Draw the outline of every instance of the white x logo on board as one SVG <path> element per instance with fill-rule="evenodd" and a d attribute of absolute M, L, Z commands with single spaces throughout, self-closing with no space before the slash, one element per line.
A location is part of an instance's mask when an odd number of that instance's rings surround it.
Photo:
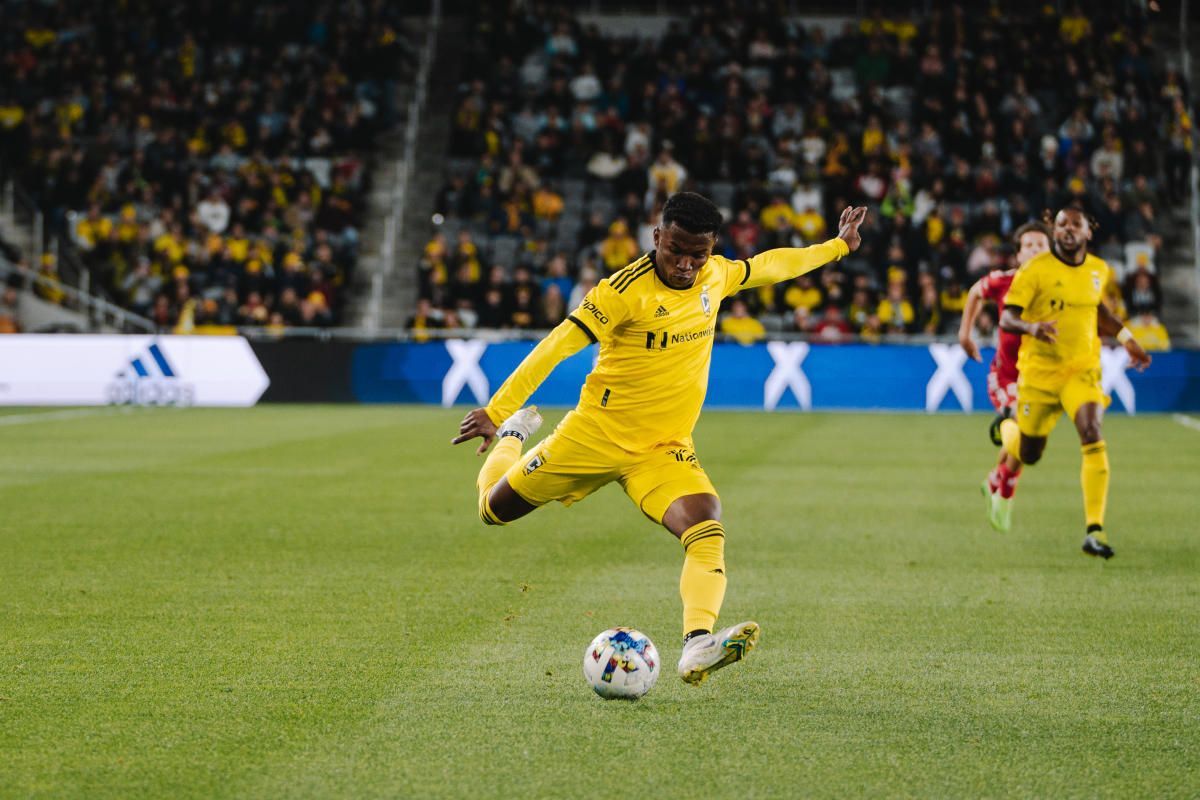
<path fill-rule="evenodd" d="M 812 403 L 811 385 L 800 366 L 810 350 L 807 342 L 790 342 L 772 341 L 767 343 L 767 350 L 776 364 L 764 383 L 764 409 L 774 411 L 787 389 L 791 389 L 801 409 L 811 411 Z"/>
<path fill-rule="evenodd" d="M 1126 372 L 1129 365 L 1129 357 L 1127 351 L 1123 348 L 1101 348 L 1101 362 L 1102 374 L 1101 378 L 1102 390 L 1106 393 L 1115 393 L 1121 401 L 1127 412 L 1131 415 L 1135 414 L 1136 398 L 1136 392 Z"/>
<path fill-rule="evenodd" d="M 931 413 L 936 411 L 948 392 L 952 392 L 959 402 L 964 412 L 971 412 L 973 405 L 973 389 L 963 370 L 967 355 L 961 346 L 934 343 L 929 346 L 929 352 L 938 367 L 926 386 L 926 411 Z"/>
<path fill-rule="evenodd" d="M 444 376 L 442 388 L 442 406 L 448 407 L 453 405 L 464 386 L 469 387 L 478 402 L 482 405 L 487 403 L 490 397 L 489 382 L 480 365 L 481 358 L 488 344 L 480 340 L 447 339 L 444 344 L 452 360 L 452 365 Z"/>

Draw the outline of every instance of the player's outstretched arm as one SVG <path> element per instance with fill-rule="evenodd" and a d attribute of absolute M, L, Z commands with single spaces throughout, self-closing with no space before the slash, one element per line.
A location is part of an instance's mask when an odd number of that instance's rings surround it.
<path fill-rule="evenodd" d="M 1120 342 L 1129 355 L 1131 365 L 1140 372 L 1150 365 L 1152 359 L 1137 341 L 1123 323 L 1102 301 L 1098 306 L 1097 323 L 1098 333 L 1103 336 L 1114 337 Z"/>
<path fill-rule="evenodd" d="M 971 334 L 983 303 L 983 279 L 979 279 L 969 290 L 959 328 L 958 339 L 960 344 L 969 357 L 978 362 L 983 361 L 980 352 Z"/>
<path fill-rule="evenodd" d="M 779 248 L 765 251 L 748 260 L 749 270 L 745 280 L 739 284 L 736 291 L 790 280 L 838 259 L 857 249 L 861 243 L 859 228 L 866 219 L 868 208 L 864 207 L 848 207 L 841 213 L 838 236 L 823 243 L 803 248 Z"/>
<path fill-rule="evenodd" d="M 451 441 L 455 445 L 479 437 L 484 438 L 476 453 L 483 454 L 491 445 L 498 426 L 519 409 L 560 362 L 583 349 L 592 341 L 577 323 L 567 318 L 535 347 L 494 394 L 487 407 L 474 409 L 465 416 L 460 426 L 459 435 Z"/>

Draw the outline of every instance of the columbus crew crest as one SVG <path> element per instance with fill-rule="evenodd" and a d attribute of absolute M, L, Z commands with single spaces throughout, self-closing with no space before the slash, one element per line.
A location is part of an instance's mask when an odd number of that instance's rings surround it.
<path fill-rule="evenodd" d="M 711 305 L 709 296 L 707 290 L 707 286 L 703 287 L 700 295 L 700 299 L 702 307 L 706 316 L 711 315 Z"/>

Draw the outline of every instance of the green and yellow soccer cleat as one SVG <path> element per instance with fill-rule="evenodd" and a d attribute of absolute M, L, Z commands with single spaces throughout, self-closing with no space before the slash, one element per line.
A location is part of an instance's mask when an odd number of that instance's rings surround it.
<path fill-rule="evenodd" d="M 1011 530 L 1012 518 L 1012 508 L 1013 498 L 1003 498 L 999 492 L 991 492 L 987 478 L 981 485 L 981 491 L 985 499 L 988 521 L 995 530 L 1002 533 L 1007 533 Z"/>
<path fill-rule="evenodd" d="M 756 644 L 760 635 L 760 627 L 756 622 L 748 621 L 721 630 L 713 634 L 695 636 L 686 642 L 678 666 L 678 673 L 683 681 L 692 685 L 700 685 L 715 671 L 743 659 Z"/>
<path fill-rule="evenodd" d="M 1003 533 L 1011 532 L 1012 516 L 1013 498 L 1005 498 L 996 492 L 992 497 L 992 505 L 989 520 L 996 531 Z"/>

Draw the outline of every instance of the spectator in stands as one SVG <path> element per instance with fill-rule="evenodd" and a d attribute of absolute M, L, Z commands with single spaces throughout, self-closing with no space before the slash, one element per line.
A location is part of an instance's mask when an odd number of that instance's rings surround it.
<path fill-rule="evenodd" d="M 723 316 L 720 323 L 720 333 L 735 339 L 739 344 L 748 345 L 765 338 L 766 331 L 761 322 L 750 315 L 747 303 L 740 298 L 735 298 L 731 304 L 729 313 Z"/>
<path fill-rule="evenodd" d="M 51 253 L 44 253 L 34 281 L 34 291 L 36 295 L 47 302 L 58 305 L 62 304 L 65 298 L 65 294 L 59 277 L 56 257 Z"/>
<path fill-rule="evenodd" d="M 548 183 L 540 185 L 533 194 L 532 203 L 533 211 L 535 219 L 555 222 L 562 214 L 564 207 L 563 197 L 558 194 Z"/>
<path fill-rule="evenodd" d="M 429 337 L 426 330 L 442 328 L 443 314 L 436 312 L 428 299 L 423 298 L 417 301 L 416 309 L 406 322 L 406 329 L 413 332 L 414 341 L 428 341 Z"/>
<path fill-rule="evenodd" d="M 219 235 L 225 231 L 228 226 L 231 216 L 231 210 L 228 204 L 217 190 L 213 188 L 208 193 L 205 199 L 198 204 L 196 211 L 199 222 L 205 226 L 211 233 Z M 302 195 L 303 198 L 309 195 Z"/>
<path fill-rule="evenodd" d="M 771 203 L 760 213 L 760 223 L 764 231 L 768 233 L 773 241 L 780 242 L 784 241 L 796 226 L 795 214 L 784 194 L 777 194 L 772 197 Z"/>
<path fill-rule="evenodd" d="M 599 251 L 604 266 L 610 274 L 626 266 L 637 257 L 638 253 L 637 243 L 630 234 L 628 227 L 623 220 L 617 220 L 609 226 L 608 236 L 600 244 Z"/>
<path fill-rule="evenodd" d="M 121 285 L 125 305 L 139 315 L 148 316 L 153 305 L 155 297 L 163 286 L 162 276 L 153 272 L 150 259 L 144 256 L 140 256 L 136 267 L 127 274 Z"/>
<path fill-rule="evenodd" d="M 787 321 L 787 329 L 792 332 L 799 333 L 811 333 L 817 323 L 811 310 L 804 307 L 798 307 L 793 310 L 791 315 Z"/>
<path fill-rule="evenodd" d="M 825 307 L 820 320 L 816 325 L 814 329 L 815 334 L 823 340 L 833 342 L 840 341 L 848 337 L 852 331 L 850 326 L 846 321 L 840 308 L 832 304 Z"/>
<path fill-rule="evenodd" d="M 514 286 L 513 300 L 509 314 L 508 327 L 520 329 L 532 329 L 538 326 L 541 314 L 537 306 L 534 293 L 528 284 L 519 284 Z"/>
<path fill-rule="evenodd" d="M 907 297 L 903 278 L 896 280 L 890 280 L 885 298 L 880 302 L 876 309 L 876 315 L 885 330 L 889 333 L 904 333 L 912 331 L 916 318 L 916 314 L 912 304 Z"/>
<path fill-rule="evenodd" d="M 655 161 L 650 167 L 648 173 L 649 188 L 655 197 L 661 196 L 662 199 L 680 190 L 687 175 L 687 170 L 674 158 L 673 145 L 669 142 L 665 142 Z"/>
<path fill-rule="evenodd" d="M 921 285 L 913 329 L 917 332 L 929 335 L 936 335 L 942 332 L 943 328 L 941 320 L 941 306 L 938 291 L 932 280 Z"/>
<path fill-rule="evenodd" d="M 0 292 L 0 334 L 21 333 L 19 298 L 16 286 L 7 283 Z"/>
<path fill-rule="evenodd" d="M 873 315 L 877 304 L 873 301 L 870 290 L 864 288 L 856 288 L 853 293 L 844 318 L 849 328 L 857 331 L 862 329 L 866 324 L 869 317 Z"/>
<path fill-rule="evenodd" d="M 563 253 L 558 253 L 546 264 L 546 274 L 541 283 L 541 291 L 544 296 L 551 286 L 557 288 L 560 299 L 564 300 L 571 296 L 574 286 L 567 272 L 567 261 Z"/>
<path fill-rule="evenodd" d="M 1147 351 L 1166 351 L 1170 349 L 1170 339 L 1166 328 L 1154 314 L 1148 311 L 1144 311 L 1134 315 L 1127 323 L 1128 328 Z"/>
<path fill-rule="evenodd" d="M 967 301 L 967 293 L 957 275 L 951 273 L 943 276 L 943 288 L 939 295 L 939 301 L 941 316 L 941 333 L 957 330 Z"/>
<path fill-rule="evenodd" d="M 571 309 L 577 308 L 582 302 L 587 293 L 596 285 L 597 279 L 597 270 L 592 266 L 586 265 L 580 269 L 579 279 L 571 291 L 567 305 Z"/>
<path fill-rule="evenodd" d="M 811 314 L 821 307 L 824 302 L 824 297 L 822 291 L 816 284 L 811 274 L 807 274 L 794 279 L 787 287 L 783 294 L 784 305 L 791 311 L 802 308 L 807 312 Z"/>
<path fill-rule="evenodd" d="M 550 283 L 541 296 L 541 313 L 539 319 L 539 325 L 546 328 L 552 328 L 564 320 L 568 311 L 566 307 L 565 299 L 559 285 L 555 283 Z"/>
<path fill-rule="evenodd" d="M 1124 291 L 1126 307 L 1131 315 L 1152 315 L 1156 316 L 1161 313 L 1162 303 L 1161 292 L 1154 275 L 1143 266 L 1130 273 L 1126 278 Z"/>

